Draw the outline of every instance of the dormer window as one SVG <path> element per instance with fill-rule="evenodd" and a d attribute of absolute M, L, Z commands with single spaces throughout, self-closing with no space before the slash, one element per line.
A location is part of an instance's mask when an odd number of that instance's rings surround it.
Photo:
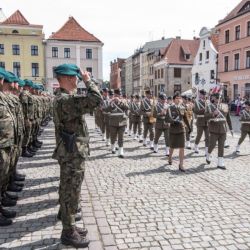
<path fill-rule="evenodd" d="M 191 55 L 189 54 L 185 54 L 185 60 L 190 60 L 191 59 Z"/>
<path fill-rule="evenodd" d="M 16 30 L 13 30 L 12 33 L 13 34 L 17 34 L 20 33 Z"/>

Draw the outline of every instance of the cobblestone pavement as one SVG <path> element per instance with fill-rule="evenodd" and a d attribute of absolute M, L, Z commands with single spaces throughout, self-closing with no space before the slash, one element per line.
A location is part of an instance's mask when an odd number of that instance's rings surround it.
<path fill-rule="evenodd" d="M 238 137 L 228 137 L 230 148 L 225 150 L 227 171 L 216 169 L 216 150 L 211 165 L 206 165 L 204 155 L 204 142 L 201 143 L 201 152 L 197 155 L 190 150 L 186 151 L 185 167 L 189 170 L 185 173 L 179 173 L 177 152 L 172 166 L 168 166 L 163 149 L 163 139 L 161 143 L 159 153 L 155 154 L 131 138 L 126 135 L 125 146 L 125 159 L 121 159 L 111 153 L 94 128 L 93 118 L 88 116 L 88 120 L 91 136 L 91 157 L 87 164 L 85 183 L 82 188 L 82 220 L 79 225 L 85 224 L 89 232 L 90 243 L 89 250 L 144 249 L 152 250 L 165 249 L 250 249 L 250 144 L 248 139 L 243 143 L 240 157 L 233 153 Z M 51 123 L 42 137 L 44 144 L 38 155 L 31 160 L 22 159 L 19 165 L 21 170 L 27 174 L 26 185 L 21 195 L 16 208 L 19 215 L 12 226 L 5 228 L 0 228 L 0 249 L 61 249 L 66 248 L 60 244 L 61 223 L 56 221 L 56 216 L 58 208 L 58 197 L 59 169 L 57 163 L 50 158 L 55 145 L 53 127 Z"/>

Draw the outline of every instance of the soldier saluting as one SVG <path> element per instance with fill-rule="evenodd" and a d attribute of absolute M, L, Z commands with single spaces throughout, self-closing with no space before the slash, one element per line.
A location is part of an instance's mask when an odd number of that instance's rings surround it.
<path fill-rule="evenodd" d="M 206 156 L 206 160 L 209 165 L 211 161 L 210 156 L 218 141 L 218 162 L 217 167 L 221 169 L 226 169 L 224 162 L 224 145 L 226 140 L 227 130 L 227 123 L 232 134 L 233 133 L 232 128 L 231 118 L 230 117 L 228 105 L 220 102 L 221 98 L 220 93 L 216 93 L 211 96 L 211 103 L 208 103 L 206 107 L 205 116 L 208 120 L 208 124 L 210 136 L 209 143 L 208 153 Z"/>
<path fill-rule="evenodd" d="M 246 101 L 245 104 L 245 109 L 241 112 L 240 116 L 241 126 L 241 136 L 238 142 L 238 144 L 236 148 L 236 153 L 240 153 L 240 145 L 242 144 L 246 137 L 248 135 L 250 139 L 250 101 Z"/>
<path fill-rule="evenodd" d="M 85 229 L 77 228 L 75 225 L 75 216 L 78 207 L 82 182 L 84 177 L 85 165 L 85 161 L 89 153 L 88 147 L 89 143 L 89 139 L 87 127 L 85 120 L 84 115 L 89 109 L 93 109 L 101 103 L 102 98 L 94 82 L 92 82 L 88 72 L 82 72 L 75 64 L 64 64 L 55 68 L 54 73 L 55 71 L 60 87 L 54 100 L 53 106 L 54 110 L 54 118 L 56 141 L 56 147 L 54 151 L 53 158 L 58 160 L 60 167 L 60 178 L 59 197 L 61 216 L 63 227 L 61 238 L 62 243 L 66 245 L 70 245 L 76 248 L 87 247 L 90 241 L 86 238 L 87 230 Z M 85 83 L 88 92 L 87 96 L 80 95 L 76 95 L 77 84 L 78 78 L 82 78 Z"/>

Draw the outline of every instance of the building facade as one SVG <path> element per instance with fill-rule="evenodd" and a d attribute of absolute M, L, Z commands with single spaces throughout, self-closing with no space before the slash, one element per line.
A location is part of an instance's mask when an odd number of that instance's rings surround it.
<path fill-rule="evenodd" d="M 133 95 L 133 77 L 132 73 L 133 67 L 133 63 L 132 56 L 128 58 L 127 58 L 125 62 L 125 93 L 130 96 L 132 93 Z"/>
<path fill-rule="evenodd" d="M 216 27 L 219 33 L 219 51 L 218 62 L 219 60 L 218 76 L 220 81 L 224 86 L 224 95 L 228 97 L 231 101 L 240 95 L 240 97 L 245 97 L 250 98 L 250 1 L 243 0 L 222 20 L 219 23 Z"/>
<path fill-rule="evenodd" d="M 113 62 L 110 62 L 110 88 L 112 89 L 116 89 L 121 88 L 121 75 L 122 67 L 125 61 L 125 59 L 120 58 L 116 58 Z"/>
<path fill-rule="evenodd" d="M 209 30 L 207 27 L 203 27 L 200 32 L 199 37 L 200 35 L 200 43 L 198 51 L 196 56 L 194 60 L 194 64 L 192 68 L 192 87 L 198 90 L 205 89 L 208 93 L 218 82 L 217 72 L 218 40 L 218 34 L 215 34 L 213 30 Z"/>
<path fill-rule="evenodd" d="M 132 57 L 132 71 L 133 89 L 133 93 L 136 94 L 142 95 L 144 91 L 142 84 L 141 70 L 142 60 L 142 50 L 141 48 L 137 50 L 136 51 Z"/>
<path fill-rule="evenodd" d="M 103 76 L 103 69 L 102 65 L 103 61 L 102 56 L 102 51 L 103 43 L 97 38 L 84 29 L 73 17 L 69 17 L 68 21 L 56 32 L 51 35 L 46 41 L 46 76 L 47 88 L 51 91 L 58 87 L 58 83 L 52 70 L 57 66 L 64 63 L 72 63 L 77 65 L 82 69 L 87 71 L 91 73 L 94 78 L 100 82 L 102 82 Z M 82 88 L 85 86 L 81 82 L 77 88 Z"/>
<path fill-rule="evenodd" d="M 192 70 L 194 59 L 197 53 L 200 43 L 199 39 L 195 38 L 192 40 L 184 40 L 178 37 L 172 40 L 169 45 L 166 49 L 164 53 L 159 53 L 158 57 L 158 61 L 154 65 L 154 85 L 155 95 L 159 95 L 159 92 L 164 92 L 168 95 L 172 95 L 176 92 L 184 92 L 188 90 L 192 89 Z"/>
<path fill-rule="evenodd" d="M 43 25 L 38 25 L 30 24 L 27 20 L 18 9 L 16 12 L 6 19 L 0 23 L 0 66 L 7 70 L 12 72 L 19 77 L 25 79 L 29 79 L 35 82 L 45 83 L 45 73 L 44 42 Z"/>

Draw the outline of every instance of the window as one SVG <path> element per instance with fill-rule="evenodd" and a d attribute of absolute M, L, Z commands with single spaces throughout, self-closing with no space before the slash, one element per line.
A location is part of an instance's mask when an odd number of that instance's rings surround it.
<path fill-rule="evenodd" d="M 199 73 L 195 73 L 195 84 L 198 85 L 199 83 Z"/>
<path fill-rule="evenodd" d="M 238 84 L 234 84 L 233 86 L 234 90 L 234 98 L 235 100 L 238 96 Z"/>
<path fill-rule="evenodd" d="M 202 53 L 200 53 L 199 56 L 199 61 L 202 62 Z"/>
<path fill-rule="evenodd" d="M 12 45 L 12 49 L 13 55 L 20 55 L 20 46 L 18 45 Z"/>
<path fill-rule="evenodd" d="M 161 70 L 161 78 L 165 77 L 164 76 L 164 73 L 162 68 Z"/>
<path fill-rule="evenodd" d="M 179 92 L 181 92 L 181 85 L 179 84 L 175 84 L 174 87 L 174 93 Z"/>
<path fill-rule="evenodd" d="M 185 54 L 185 58 L 186 60 L 190 60 L 191 56 L 190 54 Z"/>
<path fill-rule="evenodd" d="M 52 57 L 54 58 L 58 58 L 58 47 L 52 47 Z"/>
<path fill-rule="evenodd" d="M 174 77 L 177 78 L 181 78 L 181 68 L 174 68 Z"/>
<path fill-rule="evenodd" d="M 0 61 L 0 67 L 5 69 L 5 62 Z"/>
<path fill-rule="evenodd" d="M 160 79 L 160 69 L 158 69 L 158 79 Z"/>
<path fill-rule="evenodd" d="M 240 38 L 240 26 L 239 25 L 235 27 L 235 40 L 239 40 Z"/>
<path fill-rule="evenodd" d="M 204 39 L 203 44 L 203 49 L 205 49 L 206 45 L 206 41 Z"/>
<path fill-rule="evenodd" d="M 36 45 L 31 45 L 31 55 L 33 56 L 37 56 L 38 54 L 38 46 Z"/>
<path fill-rule="evenodd" d="M 4 44 L 0 44 L 0 54 L 4 54 Z"/>
<path fill-rule="evenodd" d="M 247 26 L 247 36 L 250 36 L 250 21 L 248 21 Z"/>
<path fill-rule="evenodd" d="M 250 51 L 247 51 L 246 54 L 246 68 L 248 68 L 249 70 L 250 66 Z"/>
<path fill-rule="evenodd" d="M 64 48 L 64 58 L 70 58 L 70 48 Z"/>
<path fill-rule="evenodd" d="M 20 75 L 20 62 L 13 62 L 13 72 L 16 76 L 20 77 L 21 73 Z"/>
<path fill-rule="evenodd" d="M 206 59 L 208 60 L 210 55 L 209 51 L 206 51 Z"/>
<path fill-rule="evenodd" d="M 39 64 L 37 63 L 32 63 L 32 77 L 38 77 L 39 75 Z"/>
<path fill-rule="evenodd" d="M 225 43 L 229 43 L 230 41 L 230 34 L 228 29 L 226 32 L 225 30 Z"/>
<path fill-rule="evenodd" d="M 229 64 L 228 66 L 229 59 L 228 56 L 225 56 L 224 59 L 224 71 L 227 72 L 228 72 L 228 68 Z"/>
<path fill-rule="evenodd" d="M 235 70 L 239 70 L 239 54 L 235 54 L 234 57 L 234 68 Z"/>
<path fill-rule="evenodd" d="M 245 86 L 245 96 L 246 98 L 250 98 L 250 83 L 246 83 Z"/>
<path fill-rule="evenodd" d="M 216 71 L 212 70 L 210 72 L 210 79 L 213 80 L 215 79 L 215 72 Z"/>
<path fill-rule="evenodd" d="M 157 79 L 157 71 L 155 71 L 155 79 Z"/>
<path fill-rule="evenodd" d="M 86 49 L 86 59 L 92 59 L 92 49 Z"/>
<path fill-rule="evenodd" d="M 88 67 L 87 66 L 86 71 L 92 74 L 92 67 Z"/>

